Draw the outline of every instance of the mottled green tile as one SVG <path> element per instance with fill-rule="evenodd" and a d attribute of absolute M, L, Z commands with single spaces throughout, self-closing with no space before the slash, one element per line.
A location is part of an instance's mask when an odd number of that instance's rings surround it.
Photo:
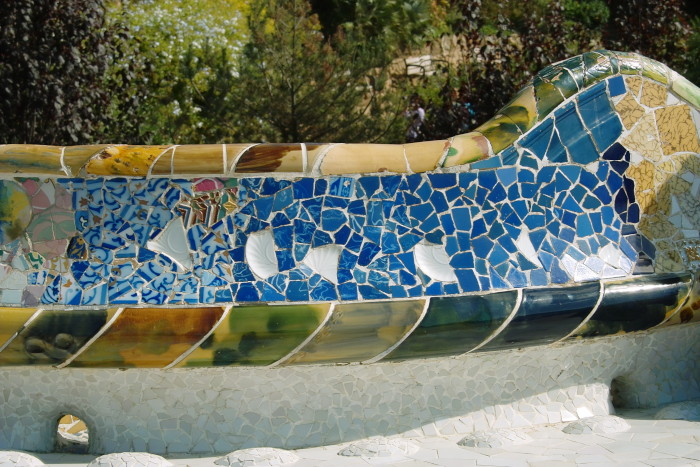
<path fill-rule="evenodd" d="M 509 316 L 513 310 L 517 301 L 517 292 L 510 291 L 481 295 L 432 298 L 426 314 L 418 327 L 393 351 L 384 360 L 404 360 L 413 358 L 457 355 L 470 351 L 486 340 Z"/>
<path fill-rule="evenodd" d="M 310 305 L 282 305 L 278 306 L 264 305 L 239 306 L 232 309 L 229 314 L 209 338 L 204 341 L 200 346 L 181 361 L 177 366 L 182 367 L 231 366 L 252 366 L 269 365 L 284 357 L 301 344 L 316 330 L 326 317 L 330 308 L 329 304 Z"/>
<path fill-rule="evenodd" d="M 583 53 L 584 65 L 584 86 L 587 87 L 598 82 L 607 77 L 613 74 L 612 66 L 608 57 L 596 52 L 589 52 L 584 54 Z"/>
<path fill-rule="evenodd" d="M 700 88 L 682 76 L 676 74 L 673 78 L 671 86 L 671 90 L 676 94 L 698 109 L 700 109 Z"/>
<path fill-rule="evenodd" d="M 497 153 L 508 147 L 520 137 L 523 133 L 515 122 L 507 116 L 502 114 L 498 114 L 487 122 L 475 129 L 475 131 L 483 135 L 488 139 L 494 152 Z"/>
<path fill-rule="evenodd" d="M 7 365 L 57 365 L 72 357 L 75 353 L 101 329 L 107 321 L 108 310 L 44 310 L 21 331 L 0 354 L 0 366 Z"/>
<path fill-rule="evenodd" d="M 336 305 L 329 320 L 314 338 L 283 364 L 339 363 L 361 362 L 378 356 L 400 341 L 417 322 L 421 315 L 425 305 L 425 300 L 369 302 Z"/>
<path fill-rule="evenodd" d="M 538 76 L 534 79 L 533 83 L 537 102 L 538 120 L 541 121 L 555 109 L 559 105 L 563 102 L 565 98 L 559 90 L 551 83 Z"/>
<path fill-rule="evenodd" d="M 663 64 L 655 60 L 649 58 L 643 57 L 642 60 L 642 75 L 646 77 L 654 80 L 663 84 L 669 84 L 668 68 Z"/>
<path fill-rule="evenodd" d="M 534 93 L 534 87 L 531 84 L 523 89 L 505 106 L 498 113 L 505 115 L 516 124 L 522 133 L 526 132 L 536 124 L 538 120 L 536 101 Z"/>
<path fill-rule="evenodd" d="M 614 52 L 618 60 L 620 72 L 621 74 L 630 75 L 642 75 L 642 64 L 639 59 L 639 55 L 635 53 L 621 52 Z"/>

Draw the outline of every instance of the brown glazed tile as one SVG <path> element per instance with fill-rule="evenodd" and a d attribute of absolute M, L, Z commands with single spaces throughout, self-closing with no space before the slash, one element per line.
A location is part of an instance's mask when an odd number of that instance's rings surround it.
<path fill-rule="evenodd" d="M 201 307 L 199 308 L 126 308 L 103 334 L 71 363 L 70 367 L 130 367 L 161 368 L 171 363 L 198 342 L 213 328 L 223 313 L 223 309 L 219 307 Z"/>
<path fill-rule="evenodd" d="M 254 173 L 277 172 L 303 172 L 303 155 L 301 145 L 297 143 L 266 144 L 255 145 L 243 153 L 238 159 L 233 170 L 236 173 Z"/>
<path fill-rule="evenodd" d="M 492 156 L 491 147 L 489 140 L 481 134 L 476 132 L 471 132 L 466 134 L 456 136 L 451 140 L 449 149 L 446 157 L 443 163 L 443 167 L 450 167 L 475 162 Z"/>
<path fill-rule="evenodd" d="M 184 174 L 224 175 L 226 171 L 224 164 L 224 145 L 220 144 L 210 144 L 206 145 L 185 145 L 174 147 L 174 153 L 172 162 L 173 174 Z"/>

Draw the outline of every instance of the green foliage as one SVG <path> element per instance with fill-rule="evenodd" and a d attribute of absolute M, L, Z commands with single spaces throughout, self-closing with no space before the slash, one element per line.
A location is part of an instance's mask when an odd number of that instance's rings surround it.
<path fill-rule="evenodd" d="M 700 86 L 700 17 L 695 17 L 691 22 L 692 34 L 688 40 L 688 70 L 685 76 L 695 84 Z"/>
<path fill-rule="evenodd" d="M 94 140 L 101 124 L 107 119 L 105 113 L 110 97 L 118 98 L 120 90 L 107 88 L 104 78 L 113 62 L 123 36 L 106 27 L 104 6 L 100 0 L 14 0 L 5 4 L 0 20 L 0 123 L 0 143 L 78 144 Z"/>
<path fill-rule="evenodd" d="M 564 12 L 565 17 L 570 27 L 579 24 L 584 27 L 593 30 L 601 30 L 610 18 L 610 12 L 605 1 L 601 0 L 565 0 L 563 4 Z"/>
<path fill-rule="evenodd" d="M 388 75 L 385 68 L 375 68 L 379 60 L 371 48 L 361 47 L 340 33 L 332 41 L 324 37 L 318 17 L 311 12 L 310 6 L 306 0 L 261 0 L 253 3 L 248 17 L 249 41 L 243 49 L 236 88 L 239 95 L 239 119 L 258 127 L 246 129 L 248 138 L 283 142 L 302 141 L 351 141 L 380 139 L 393 128 L 399 113 L 398 108 L 384 91 Z"/>
<path fill-rule="evenodd" d="M 660 61 L 670 66 L 679 72 L 684 73 L 690 64 L 686 55 L 688 46 L 687 39 L 691 33 L 682 0 L 609 0 L 611 18 L 604 31 L 604 45 L 608 48 L 616 50 L 636 51 L 646 56 Z"/>

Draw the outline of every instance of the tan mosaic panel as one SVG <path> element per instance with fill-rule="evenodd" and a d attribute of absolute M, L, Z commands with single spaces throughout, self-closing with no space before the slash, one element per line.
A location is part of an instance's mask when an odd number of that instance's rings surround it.
<path fill-rule="evenodd" d="M 628 149 L 641 153 L 646 158 L 655 162 L 661 161 L 662 155 L 661 147 L 653 114 L 649 113 L 643 117 L 629 134 L 622 140 L 622 144 Z"/>
<path fill-rule="evenodd" d="M 85 166 L 84 169 L 87 174 L 96 175 L 111 175 L 144 176 L 148 174 L 149 169 L 152 164 L 163 152 L 167 150 L 170 146 L 113 146 L 105 149 L 91 158 Z"/>
<path fill-rule="evenodd" d="M 647 160 L 643 160 L 641 163 L 635 166 L 630 166 L 627 170 L 626 175 L 635 181 L 635 195 L 642 213 L 652 214 L 656 209 L 656 194 L 654 190 L 655 185 L 654 180 L 655 169 L 654 164 Z"/>
<path fill-rule="evenodd" d="M 630 77 L 626 77 L 625 80 L 627 87 L 629 91 L 634 97 L 638 97 L 642 86 L 642 78 L 637 76 L 632 76 Z"/>
<path fill-rule="evenodd" d="M 407 162 L 402 145 L 376 144 L 339 144 L 331 148 L 322 161 L 320 169 L 323 175 L 336 175 L 350 173 L 365 173 L 388 172 L 403 173 L 407 172 Z"/>
<path fill-rule="evenodd" d="M 412 143 L 404 145 L 406 158 L 412 172 L 421 172 L 435 170 L 438 166 L 440 160 L 449 146 L 449 140 L 440 140 L 436 141 L 431 141 Z"/>
<path fill-rule="evenodd" d="M 471 132 L 466 134 L 456 136 L 451 140 L 449 149 L 446 157 L 443 163 L 443 167 L 450 167 L 475 162 L 489 157 L 492 153 L 489 141 L 482 134 L 475 132 Z"/>
<path fill-rule="evenodd" d="M 224 166 L 224 156 L 223 151 L 225 147 L 221 144 L 213 144 L 209 145 L 184 145 L 176 147 L 174 151 L 172 164 L 173 170 L 173 174 L 224 174 L 226 170 Z"/>
<path fill-rule="evenodd" d="M 646 80 L 643 86 L 640 102 L 644 105 L 651 108 L 658 107 L 665 105 L 667 96 L 667 88 L 652 81 Z"/>
<path fill-rule="evenodd" d="M 627 93 L 622 100 L 615 105 L 615 107 L 621 118 L 625 129 L 629 130 L 646 114 L 644 109 L 631 94 Z"/>
<path fill-rule="evenodd" d="M 669 155 L 678 152 L 700 152 L 700 144 L 698 140 L 697 130 L 690 112 L 690 108 L 686 105 L 678 105 L 657 109 L 655 112 L 664 154 Z"/>

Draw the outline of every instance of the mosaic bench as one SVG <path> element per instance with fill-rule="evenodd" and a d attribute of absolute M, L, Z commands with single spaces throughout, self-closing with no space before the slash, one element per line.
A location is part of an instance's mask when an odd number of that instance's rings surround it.
<path fill-rule="evenodd" d="M 101 145 L 62 147 L 27 145 L 0 145 L 0 366 L 45 366 L 61 368 L 173 368 L 393 362 L 536 346 L 646 330 L 699 320 L 700 290 L 695 273 L 700 262 L 700 141 L 700 90 L 661 63 L 630 53 L 595 51 L 546 67 L 495 116 L 472 132 L 445 140 L 398 145 L 350 144 L 235 144 L 156 146 Z"/>

